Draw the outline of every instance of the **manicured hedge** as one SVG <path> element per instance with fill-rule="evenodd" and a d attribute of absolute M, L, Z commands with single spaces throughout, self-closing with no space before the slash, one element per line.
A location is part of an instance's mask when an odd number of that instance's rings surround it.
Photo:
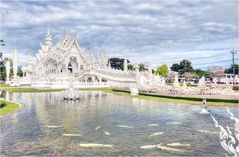
<path fill-rule="evenodd" d="M 130 92 L 130 91 L 125 89 L 112 89 L 112 91 L 119 92 L 131 93 Z"/>
<path fill-rule="evenodd" d="M 0 102 L 0 108 L 4 107 L 5 106 L 7 105 L 3 102 Z"/>
<path fill-rule="evenodd" d="M 192 87 L 197 87 L 199 85 L 193 84 L 187 84 L 187 86 Z"/>
<path fill-rule="evenodd" d="M 233 86 L 233 90 L 239 90 L 239 86 Z"/>
<path fill-rule="evenodd" d="M 2 116 L 6 115 L 10 113 L 12 113 L 18 110 L 21 106 L 19 103 L 11 101 L 0 100 L 0 103 L 2 107 L 0 109 L 0 116 Z"/>
<path fill-rule="evenodd" d="M 179 96 L 163 95 L 156 94 L 146 93 L 141 92 L 138 94 L 144 96 L 159 97 L 163 98 L 176 99 L 184 100 L 197 101 L 203 101 L 204 98 L 190 97 L 183 96 Z M 220 99 L 210 98 L 206 98 L 207 102 L 218 102 L 233 103 L 239 103 L 239 100 L 233 99 Z M 121 89 L 111 89 L 116 92 L 121 92 L 130 93 L 130 91 Z"/>

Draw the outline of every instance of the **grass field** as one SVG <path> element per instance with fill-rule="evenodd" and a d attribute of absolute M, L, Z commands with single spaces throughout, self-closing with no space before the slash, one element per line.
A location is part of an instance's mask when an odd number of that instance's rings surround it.
<path fill-rule="evenodd" d="M 202 104 L 202 100 L 197 98 L 196 99 L 192 98 L 194 97 L 186 99 L 182 99 L 179 97 L 176 98 L 168 96 L 169 97 L 165 97 L 158 95 L 149 95 L 142 93 L 136 96 L 131 96 L 129 91 L 125 91 L 116 89 L 102 88 L 89 88 L 85 89 L 79 89 L 82 90 L 88 90 L 99 91 L 103 91 L 109 93 L 116 94 L 124 96 L 128 96 L 138 98 L 149 99 L 159 101 L 167 101 L 180 103 L 184 103 L 189 104 L 198 105 Z M 208 105 L 225 106 L 239 106 L 239 105 L 235 100 L 229 101 L 231 100 L 223 102 L 224 100 L 225 99 L 221 99 L 217 101 L 219 102 L 212 101 L 207 102 Z"/>
<path fill-rule="evenodd" d="M 0 116 L 3 116 L 10 113 L 14 112 L 20 108 L 21 106 L 19 103 L 11 101 L 0 100 L 1 107 L 0 110 Z"/>
<path fill-rule="evenodd" d="M 30 88 L 23 88 L 15 87 L 11 87 L 7 85 L 4 84 L 0 84 L 0 90 L 4 90 L 12 92 L 30 92 L 28 93 L 35 92 L 54 92 L 61 91 L 64 89 L 35 89 L 28 87 Z"/>

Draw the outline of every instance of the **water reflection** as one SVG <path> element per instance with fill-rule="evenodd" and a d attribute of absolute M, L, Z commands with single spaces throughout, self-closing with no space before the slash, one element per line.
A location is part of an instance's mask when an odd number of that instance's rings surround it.
<path fill-rule="evenodd" d="M 169 102 L 160 102 L 108 94 L 103 92 L 83 91 L 79 93 L 81 101 L 64 101 L 61 92 L 43 93 L 10 93 L 6 92 L 4 96 L 8 96 L 10 100 L 15 100 L 23 103 L 25 107 L 17 114 L 8 116 L 1 119 L 1 154 L 10 156 L 29 155 L 73 155 L 82 155 L 86 156 L 95 155 L 148 155 L 175 156 L 179 155 L 202 156 L 221 156 L 224 152 L 219 143 L 217 134 L 211 134 L 206 132 L 217 132 L 209 116 L 199 114 L 201 107 L 193 105 L 186 105 Z M 217 119 L 223 124 L 231 123 L 225 111 L 224 107 L 213 107 L 212 110 Z M 160 143 L 166 147 L 179 144 L 185 144 L 189 145 L 186 152 L 180 150 L 181 146 L 174 146 L 178 151 L 172 149 L 164 150 L 159 149 L 155 146 Z M 236 115 L 239 111 L 238 107 L 230 107 L 230 110 Z M 146 147 L 151 149 L 140 149 Z"/>

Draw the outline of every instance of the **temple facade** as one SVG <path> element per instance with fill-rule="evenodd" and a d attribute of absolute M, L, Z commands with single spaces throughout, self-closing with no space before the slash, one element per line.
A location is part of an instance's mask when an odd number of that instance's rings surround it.
<path fill-rule="evenodd" d="M 54 45 L 52 41 L 52 39 L 49 29 L 44 44 L 40 43 L 40 45 L 41 49 L 39 49 L 37 54 L 36 55 L 36 62 L 34 62 L 30 61 L 28 65 L 28 69 L 27 73 L 30 74 L 38 75 L 55 74 L 59 74 L 68 73 L 73 75 L 76 76 L 80 74 L 86 70 L 91 70 L 94 68 L 106 68 L 108 65 L 108 58 L 104 52 L 103 54 L 103 52 L 98 55 L 92 54 L 94 53 L 85 54 L 83 48 L 80 47 L 77 41 L 76 35 L 70 36 L 65 34 L 62 38 L 58 43 Z"/>

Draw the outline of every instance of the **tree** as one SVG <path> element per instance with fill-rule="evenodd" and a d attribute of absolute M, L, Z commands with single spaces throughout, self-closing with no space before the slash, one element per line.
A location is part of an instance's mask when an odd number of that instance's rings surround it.
<path fill-rule="evenodd" d="M 18 68 L 17 75 L 21 77 L 23 76 L 23 74 L 22 67 L 19 66 Z"/>
<path fill-rule="evenodd" d="M 206 70 L 196 69 L 195 72 L 199 77 L 203 77 L 201 76 L 208 77 L 212 77 L 212 72 L 210 70 L 204 71 Z"/>
<path fill-rule="evenodd" d="M 155 73 L 157 74 L 155 75 L 166 76 L 168 73 L 168 68 L 166 64 L 161 65 L 163 66 L 158 67 Z"/>
<path fill-rule="evenodd" d="M 128 64 L 128 70 L 133 71 L 134 66 L 132 64 Z"/>
<path fill-rule="evenodd" d="M 10 74 L 9 74 L 11 78 L 13 75 L 13 67 L 12 69 L 13 64 L 12 59 L 8 58 L 3 58 L 1 62 L 0 63 L 0 80 L 5 80 L 6 76 L 6 68 L 5 64 L 8 59 L 10 62 L 10 66 L 11 66 L 10 70 Z M 18 68 L 17 75 L 21 77 L 23 76 L 23 73 L 21 67 L 19 66 Z"/>
<path fill-rule="evenodd" d="M 182 76 L 186 78 L 194 78 L 199 76 L 194 72 L 185 72 Z"/>
<path fill-rule="evenodd" d="M 182 75 L 186 72 L 191 72 L 189 73 L 194 72 L 194 70 L 192 66 L 192 63 L 188 60 L 183 60 L 178 64 L 179 63 L 174 63 L 170 68 L 172 71 L 179 72 L 180 75 Z"/>
<path fill-rule="evenodd" d="M 192 66 L 192 63 L 188 60 L 183 60 L 181 61 L 180 62 L 179 67 L 179 71 L 177 71 L 181 74 L 184 74 L 186 72 L 193 72 L 194 70 Z"/>
<path fill-rule="evenodd" d="M 8 58 L 3 58 L 0 62 L 0 79 L 3 80 L 5 79 L 6 75 L 6 69 L 5 64 L 8 59 L 10 62 L 10 66 L 12 66 L 13 62 L 12 64 L 12 59 Z M 11 74 L 10 72 L 10 76 L 13 76 Z"/>
<path fill-rule="evenodd" d="M 233 65 L 231 65 L 231 67 L 227 69 L 225 69 L 225 73 L 229 74 L 233 74 Z M 239 70 L 238 72 L 239 65 L 238 64 L 234 64 L 235 70 L 235 74 L 238 74 Z"/>
<path fill-rule="evenodd" d="M 139 64 L 139 71 L 144 71 L 148 69 L 145 68 L 145 64 Z"/>
<path fill-rule="evenodd" d="M 180 67 L 178 63 L 175 63 L 169 68 L 173 71 L 178 72 Z"/>
<path fill-rule="evenodd" d="M 123 70 L 124 68 L 124 59 L 122 58 L 111 58 L 109 59 L 110 63 L 110 66 L 113 68 Z M 127 63 L 131 63 L 130 62 L 127 58 Z"/>

